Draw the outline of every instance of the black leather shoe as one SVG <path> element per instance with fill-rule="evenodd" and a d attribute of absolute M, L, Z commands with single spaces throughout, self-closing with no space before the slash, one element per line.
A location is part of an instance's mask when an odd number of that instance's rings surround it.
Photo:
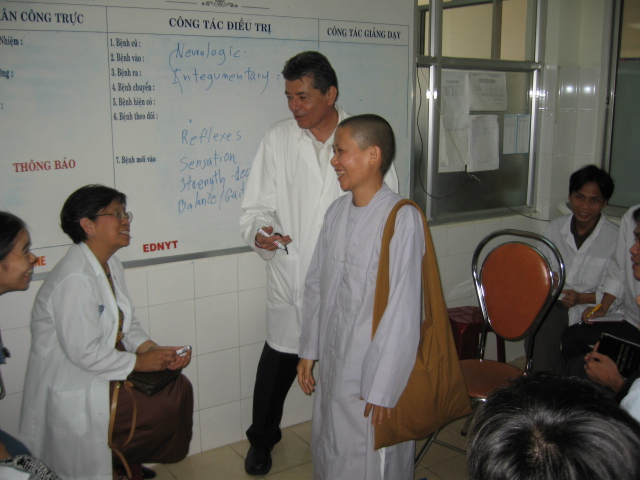
<path fill-rule="evenodd" d="M 143 465 L 141 465 L 142 477 L 145 480 L 150 480 L 156 478 L 157 474 L 155 471 L 150 468 L 146 467 Z"/>
<path fill-rule="evenodd" d="M 273 447 L 261 447 L 251 446 L 247 454 L 245 461 L 245 470 L 250 475 L 258 476 L 267 474 L 271 470 L 272 464 L 271 451 Z"/>

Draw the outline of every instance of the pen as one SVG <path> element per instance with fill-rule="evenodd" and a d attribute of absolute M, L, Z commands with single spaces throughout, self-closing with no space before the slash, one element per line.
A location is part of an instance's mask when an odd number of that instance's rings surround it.
<path fill-rule="evenodd" d="M 287 247 L 278 241 L 274 239 L 273 244 L 274 244 L 280 249 L 285 250 L 288 254 L 288 250 Z M 270 237 L 276 234 L 269 234 L 261 228 L 258 228 L 258 233 L 266 237 Z"/>
<path fill-rule="evenodd" d="M 589 316 L 593 315 L 596 312 L 602 307 L 602 304 L 597 304 L 591 311 L 588 315 Z"/>

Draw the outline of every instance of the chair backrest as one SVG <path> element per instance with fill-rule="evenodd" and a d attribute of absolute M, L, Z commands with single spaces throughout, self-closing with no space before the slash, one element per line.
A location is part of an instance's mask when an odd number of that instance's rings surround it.
<path fill-rule="evenodd" d="M 472 273 L 485 324 L 479 348 L 479 358 L 483 358 L 488 326 L 499 336 L 507 340 L 518 340 L 533 334 L 527 350 L 527 371 L 531 368 L 530 361 L 535 333 L 562 291 L 565 277 L 565 269 L 561 255 L 553 243 L 541 235 L 526 231 L 507 229 L 493 232 L 482 240 L 476 248 L 472 261 Z M 553 270 L 550 262 L 540 250 L 532 245 L 519 240 L 510 240 L 491 249 L 478 268 L 478 260 L 489 243 L 497 237 L 508 237 L 526 238 L 547 247 L 557 267 L 557 271 Z"/>

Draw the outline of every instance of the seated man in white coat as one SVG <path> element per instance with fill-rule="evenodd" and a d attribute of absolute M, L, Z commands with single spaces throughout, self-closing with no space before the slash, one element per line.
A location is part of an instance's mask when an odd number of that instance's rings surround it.
<path fill-rule="evenodd" d="M 561 336 L 566 327 L 580 322 L 580 316 L 585 307 L 593 308 L 603 297 L 602 287 L 605 280 L 607 266 L 614 252 L 619 228 L 608 220 L 602 212 L 614 190 L 614 183 L 608 173 L 594 165 L 588 165 L 572 173 L 569 180 L 569 194 L 568 198 L 572 213 L 556 219 L 549 223 L 544 235 L 559 249 L 565 264 L 566 278 L 562 295 L 552 309 L 536 334 L 533 355 L 533 371 L 553 371 L 559 373 L 564 372 L 564 361 L 560 351 Z"/>
<path fill-rule="evenodd" d="M 395 152 L 394 132 L 385 120 L 375 115 L 359 115 L 343 120 L 336 130 L 332 163 L 341 188 L 349 193 L 335 201 L 328 209 L 306 279 L 302 330 L 299 349 L 298 380 L 303 391 L 309 394 L 315 389 L 312 429 L 313 476 L 315 480 L 363 479 L 372 480 L 387 479 L 394 480 L 413 479 L 413 458 L 416 442 L 410 441 L 374 451 L 374 426 L 383 423 L 403 392 L 414 364 L 420 334 L 421 290 L 421 260 L 424 254 L 424 233 L 419 212 L 409 205 L 399 210 L 390 247 L 390 286 L 389 303 L 372 340 L 372 317 L 382 234 L 389 212 L 401 198 L 383 184 L 383 176 L 390 166 Z M 314 361 L 319 362 L 318 383 L 312 373 Z"/>

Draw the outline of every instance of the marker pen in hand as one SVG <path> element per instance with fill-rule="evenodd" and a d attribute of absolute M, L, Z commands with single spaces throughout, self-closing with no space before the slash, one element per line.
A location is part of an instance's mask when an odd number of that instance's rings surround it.
<path fill-rule="evenodd" d="M 285 250 L 288 254 L 288 250 L 287 247 L 275 239 L 272 243 L 278 247 L 280 249 Z M 262 235 L 266 237 L 269 237 L 275 235 L 273 234 L 269 234 L 261 228 L 259 228 L 257 232 Z"/>

